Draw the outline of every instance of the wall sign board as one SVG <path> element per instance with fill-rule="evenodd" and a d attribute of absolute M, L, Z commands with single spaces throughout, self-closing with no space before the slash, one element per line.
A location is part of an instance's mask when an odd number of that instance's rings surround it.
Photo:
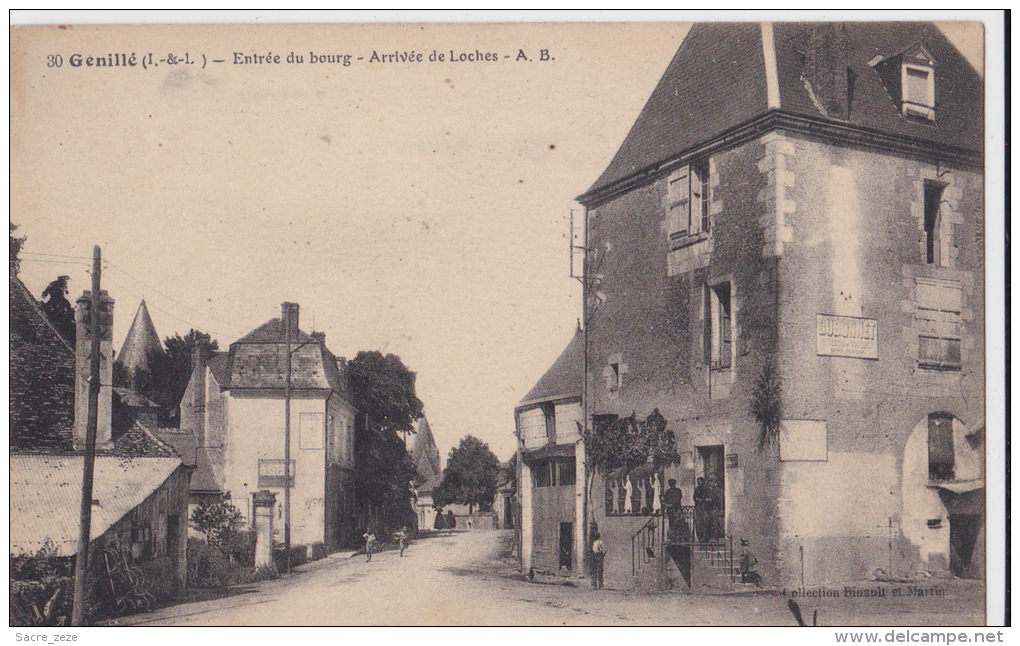
<path fill-rule="evenodd" d="M 816 355 L 837 356 L 870 359 L 878 359 L 877 328 L 877 320 L 873 319 L 821 314 L 816 314 Z"/>

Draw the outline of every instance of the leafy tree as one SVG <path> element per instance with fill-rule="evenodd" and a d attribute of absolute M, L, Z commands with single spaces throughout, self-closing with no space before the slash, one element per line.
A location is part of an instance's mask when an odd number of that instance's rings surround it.
<path fill-rule="evenodd" d="M 586 457 L 590 474 L 597 469 L 605 472 L 624 467 L 631 469 L 650 462 L 659 467 L 680 462 L 674 433 L 668 430 L 665 419 L 656 408 L 649 416 L 640 421 L 634 413 L 621 419 L 614 416 L 596 416 L 591 429 L 584 434 Z"/>
<path fill-rule="evenodd" d="M 164 349 L 158 351 L 150 350 L 147 354 L 147 369 L 136 368 L 131 376 L 131 381 L 134 388 L 160 406 L 160 425 L 175 426 L 179 424 L 179 405 L 191 377 L 193 352 L 198 332 L 192 328 L 183 338 L 178 333 L 164 340 Z M 212 340 L 208 347 L 210 354 L 218 349 L 218 341 Z"/>
<path fill-rule="evenodd" d="M 16 276 L 20 269 L 20 261 L 19 254 L 26 241 L 26 236 L 16 237 L 13 233 L 18 229 L 18 225 L 9 222 L 10 229 L 9 234 L 10 247 L 9 256 L 10 267 Z"/>
<path fill-rule="evenodd" d="M 54 327 L 71 346 L 75 346 L 76 333 L 75 312 L 67 297 L 69 276 L 63 274 L 47 285 L 42 294 L 43 300 L 40 307 L 47 318 Z"/>
<path fill-rule="evenodd" d="M 442 506 L 449 504 L 469 504 L 469 513 L 473 511 L 473 507 L 477 505 L 482 509 L 490 509 L 496 492 L 499 469 L 499 462 L 486 443 L 471 435 L 461 438 L 459 446 L 452 449 L 449 454 L 447 466 L 443 472 L 443 480 L 433 493 L 433 498 L 437 505 Z"/>
<path fill-rule="evenodd" d="M 231 503 L 224 501 L 213 503 L 204 502 L 198 505 L 192 513 L 190 520 L 193 527 L 205 535 L 209 544 L 215 546 L 225 554 L 230 554 L 232 543 L 236 542 L 236 536 L 242 517 L 241 513 Z"/>
<path fill-rule="evenodd" d="M 415 475 L 413 464 L 399 433 L 414 432 L 414 422 L 423 415 L 423 405 L 415 393 L 415 373 L 407 368 L 398 356 L 392 354 L 384 355 L 376 351 L 361 351 L 348 365 L 355 405 L 359 411 L 355 444 L 357 480 L 355 493 L 364 523 L 374 525 L 377 530 L 388 532 L 414 522 L 409 483 Z"/>

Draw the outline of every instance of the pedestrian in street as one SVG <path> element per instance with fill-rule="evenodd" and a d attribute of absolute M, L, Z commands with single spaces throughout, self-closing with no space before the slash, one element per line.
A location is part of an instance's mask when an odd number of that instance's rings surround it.
<path fill-rule="evenodd" d="M 593 589 L 599 590 L 603 589 L 603 584 L 604 562 L 606 554 L 605 546 L 599 533 L 595 532 L 592 537 L 592 585 Z"/>
<path fill-rule="evenodd" d="M 457 523 L 452 509 L 447 511 L 447 515 L 445 521 L 446 527 L 452 531 L 456 529 Z"/>
<path fill-rule="evenodd" d="M 368 528 L 363 536 L 365 540 L 365 548 L 367 556 L 367 562 L 371 562 L 376 541 L 376 537 L 372 529 Z"/>
<path fill-rule="evenodd" d="M 406 546 L 406 542 L 409 536 L 407 527 L 405 525 L 397 534 L 398 541 L 399 543 L 400 557 L 403 557 L 404 551 Z"/>
<path fill-rule="evenodd" d="M 434 530 L 441 530 L 445 528 L 445 523 L 443 511 L 441 508 L 438 512 L 434 521 Z"/>

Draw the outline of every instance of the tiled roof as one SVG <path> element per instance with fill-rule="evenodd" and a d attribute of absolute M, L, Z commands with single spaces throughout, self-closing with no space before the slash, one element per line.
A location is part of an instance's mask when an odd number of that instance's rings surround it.
<path fill-rule="evenodd" d="M 79 455 L 10 455 L 10 518 L 18 520 L 10 524 L 10 553 L 36 552 L 48 539 L 53 541 L 60 554 L 73 555 L 77 548 L 83 464 L 83 457 Z M 98 455 L 95 463 L 93 499 L 99 502 L 93 505 L 90 537 L 94 540 L 147 498 L 182 464 L 179 458 L 147 458 Z"/>
<path fill-rule="evenodd" d="M 133 370 L 137 367 L 147 367 L 147 360 L 148 352 L 162 350 L 162 346 L 148 311 L 144 299 L 139 306 L 131 326 L 126 336 L 120 352 L 116 357 L 118 362 L 122 364 L 130 370 Z"/>
<path fill-rule="evenodd" d="M 75 355 L 72 349 L 48 322 L 31 295 L 19 279 L 11 274 L 9 307 L 10 315 L 10 452 L 18 453 L 73 455 Z M 137 422 L 127 421 L 122 425 L 114 428 L 113 449 L 97 451 L 102 454 L 116 456 L 174 456 L 173 451 Z"/>
<path fill-rule="evenodd" d="M 43 315 L 35 300 L 21 281 L 11 274 L 9 289 L 10 336 L 9 385 L 10 448 L 69 449 L 73 441 L 75 360 L 74 352 Z"/>
<path fill-rule="evenodd" d="M 120 398 L 120 400 L 125 406 L 136 407 L 159 408 L 159 405 L 140 393 L 130 388 L 122 387 L 114 387 L 113 390 Z"/>
<path fill-rule="evenodd" d="M 810 23 L 774 23 L 771 54 L 775 56 L 779 111 L 883 133 L 910 140 L 981 151 L 983 138 L 983 80 L 934 23 L 845 23 L 851 98 L 847 120 L 828 118 L 811 99 L 803 79 L 805 38 Z M 769 112 L 763 26 L 756 23 L 713 24 L 700 22 L 691 28 L 608 167 L 580 200 L 586 202 L 608 187 L 683 155 Z M 877 57 L 890 57 L 917 43 L 922 43 L 935 59 L 936 106 L 934 124 L 905 119 L 875 70 L 867 64 Z"/>
<path fill-rule="evenodd" d="M 582 388 L 583 376 L 584 339 L 583 332 L 578 330 L 566 348 L 534 386 L 520 402 L 526 404 L 570 397 L 580 397 Z"/>
<path fill-rule="evenodd" d="M 281 318 L 273 318 L 255 329 L 234 343 L 241 344 L 264 343 L 282 343 L 285 339 L 285 332 L 283 322 Z M 308 340 L 312 337 L 297 329 L 293 343 L 300 343 Z"/>
<path fill-rule="evenodd" d="M 207 365 L 220 386 L 222 387 L 226 386 L 229 380 L 228 366 L 229 352 L 215 352 L 212 357 L 208 360 Z"/>

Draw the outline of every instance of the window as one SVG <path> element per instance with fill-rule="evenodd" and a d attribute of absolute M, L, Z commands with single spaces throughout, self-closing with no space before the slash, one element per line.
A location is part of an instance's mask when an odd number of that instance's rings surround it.
<path fill-rule="evenodd" d="M 560 460 L 556 462 L 556 486 L 565 486 L 574 485 L 576 481 L 575 461 L 571 460 Z"/>
<path fill-rule="evenodd" d="M 712 370 L 725 370 L 730 368 L 732 364 L 732 350 L 731 291 L 729 282 L 708 287 L 706 298 L 706 335 L 705 339 L 706 359 Z"/>
<path fill-rule="evenodd" d="M 542 487 L 573 486 L 576 482 L 576 471 L 574 459 L 546 459 L 536 461 L 531 467 L 536 487 Z"/>
<path fill-rule="evenodd" d="M 607 364 L 603 369 L 603 375 L 606 382 L 606 386 L 609 391 L 611 397 L 617 397 L 623 385 L 623 375 L 628 373 L 629 369 L 628 365 L 622 362 L 622 353 L 614 353 L 608 357 Z"/>
<path fill-rule="evenodd" d="M 902 67 L 902 111 L 904 116 L 921 118 L 929 120 L 934 119 L 934 78 L 933 69 L 930 67 L 904 63 Z"/>
<path fill-rule="evenodd" d="M 299 445 L 301 449 L 323 449 L 323 429 L 324 413 L 299 413 L 299 434 L 300 438 Z"/>
<path fill-rule="evenodd" d="M 925 182 L 924 191 L 924 222 L 926 257 L 926 264 L 941 265 L 941 241 L 940 232 L 941 226 L 940 209 L 941 199 L 945 185 L 932 182 Z"/>
<path fill-rule="evenodd" d="M 961 318 L 962 302 L 961 286 L 958 282 L 917 279 L 917 295 L 918 363 L 921 368 L 940 370 L 959 370 L 961 366 L 961 348 L 962 326 Z"/>
<path fill-rule="evenodd" d="M 690 165 L 682 167 L 670 175 L 667 180 L 667 213 L 669 228 L 669 238 L 671 243 L 677 243 L 702 232 L 708 232 L 710 227 L 709 206 L 709 173 L 707 160 L 701 160 Z"/>
<path fill-rule="evenodd" d="M 949 481 L 955 478 L 955 462 L 953 436 L 953 417 L 946 414 L 937 413 L 928 415 L 928 449 L 929 479 L 937 481 Z"/>
<path fill-rule="evenodd" d="M 545 423 L 546 436 L 550 442 L 555 442 L 556 432 L 555 405 L 549 403 L 542 404 L 542 410 Z"/>

